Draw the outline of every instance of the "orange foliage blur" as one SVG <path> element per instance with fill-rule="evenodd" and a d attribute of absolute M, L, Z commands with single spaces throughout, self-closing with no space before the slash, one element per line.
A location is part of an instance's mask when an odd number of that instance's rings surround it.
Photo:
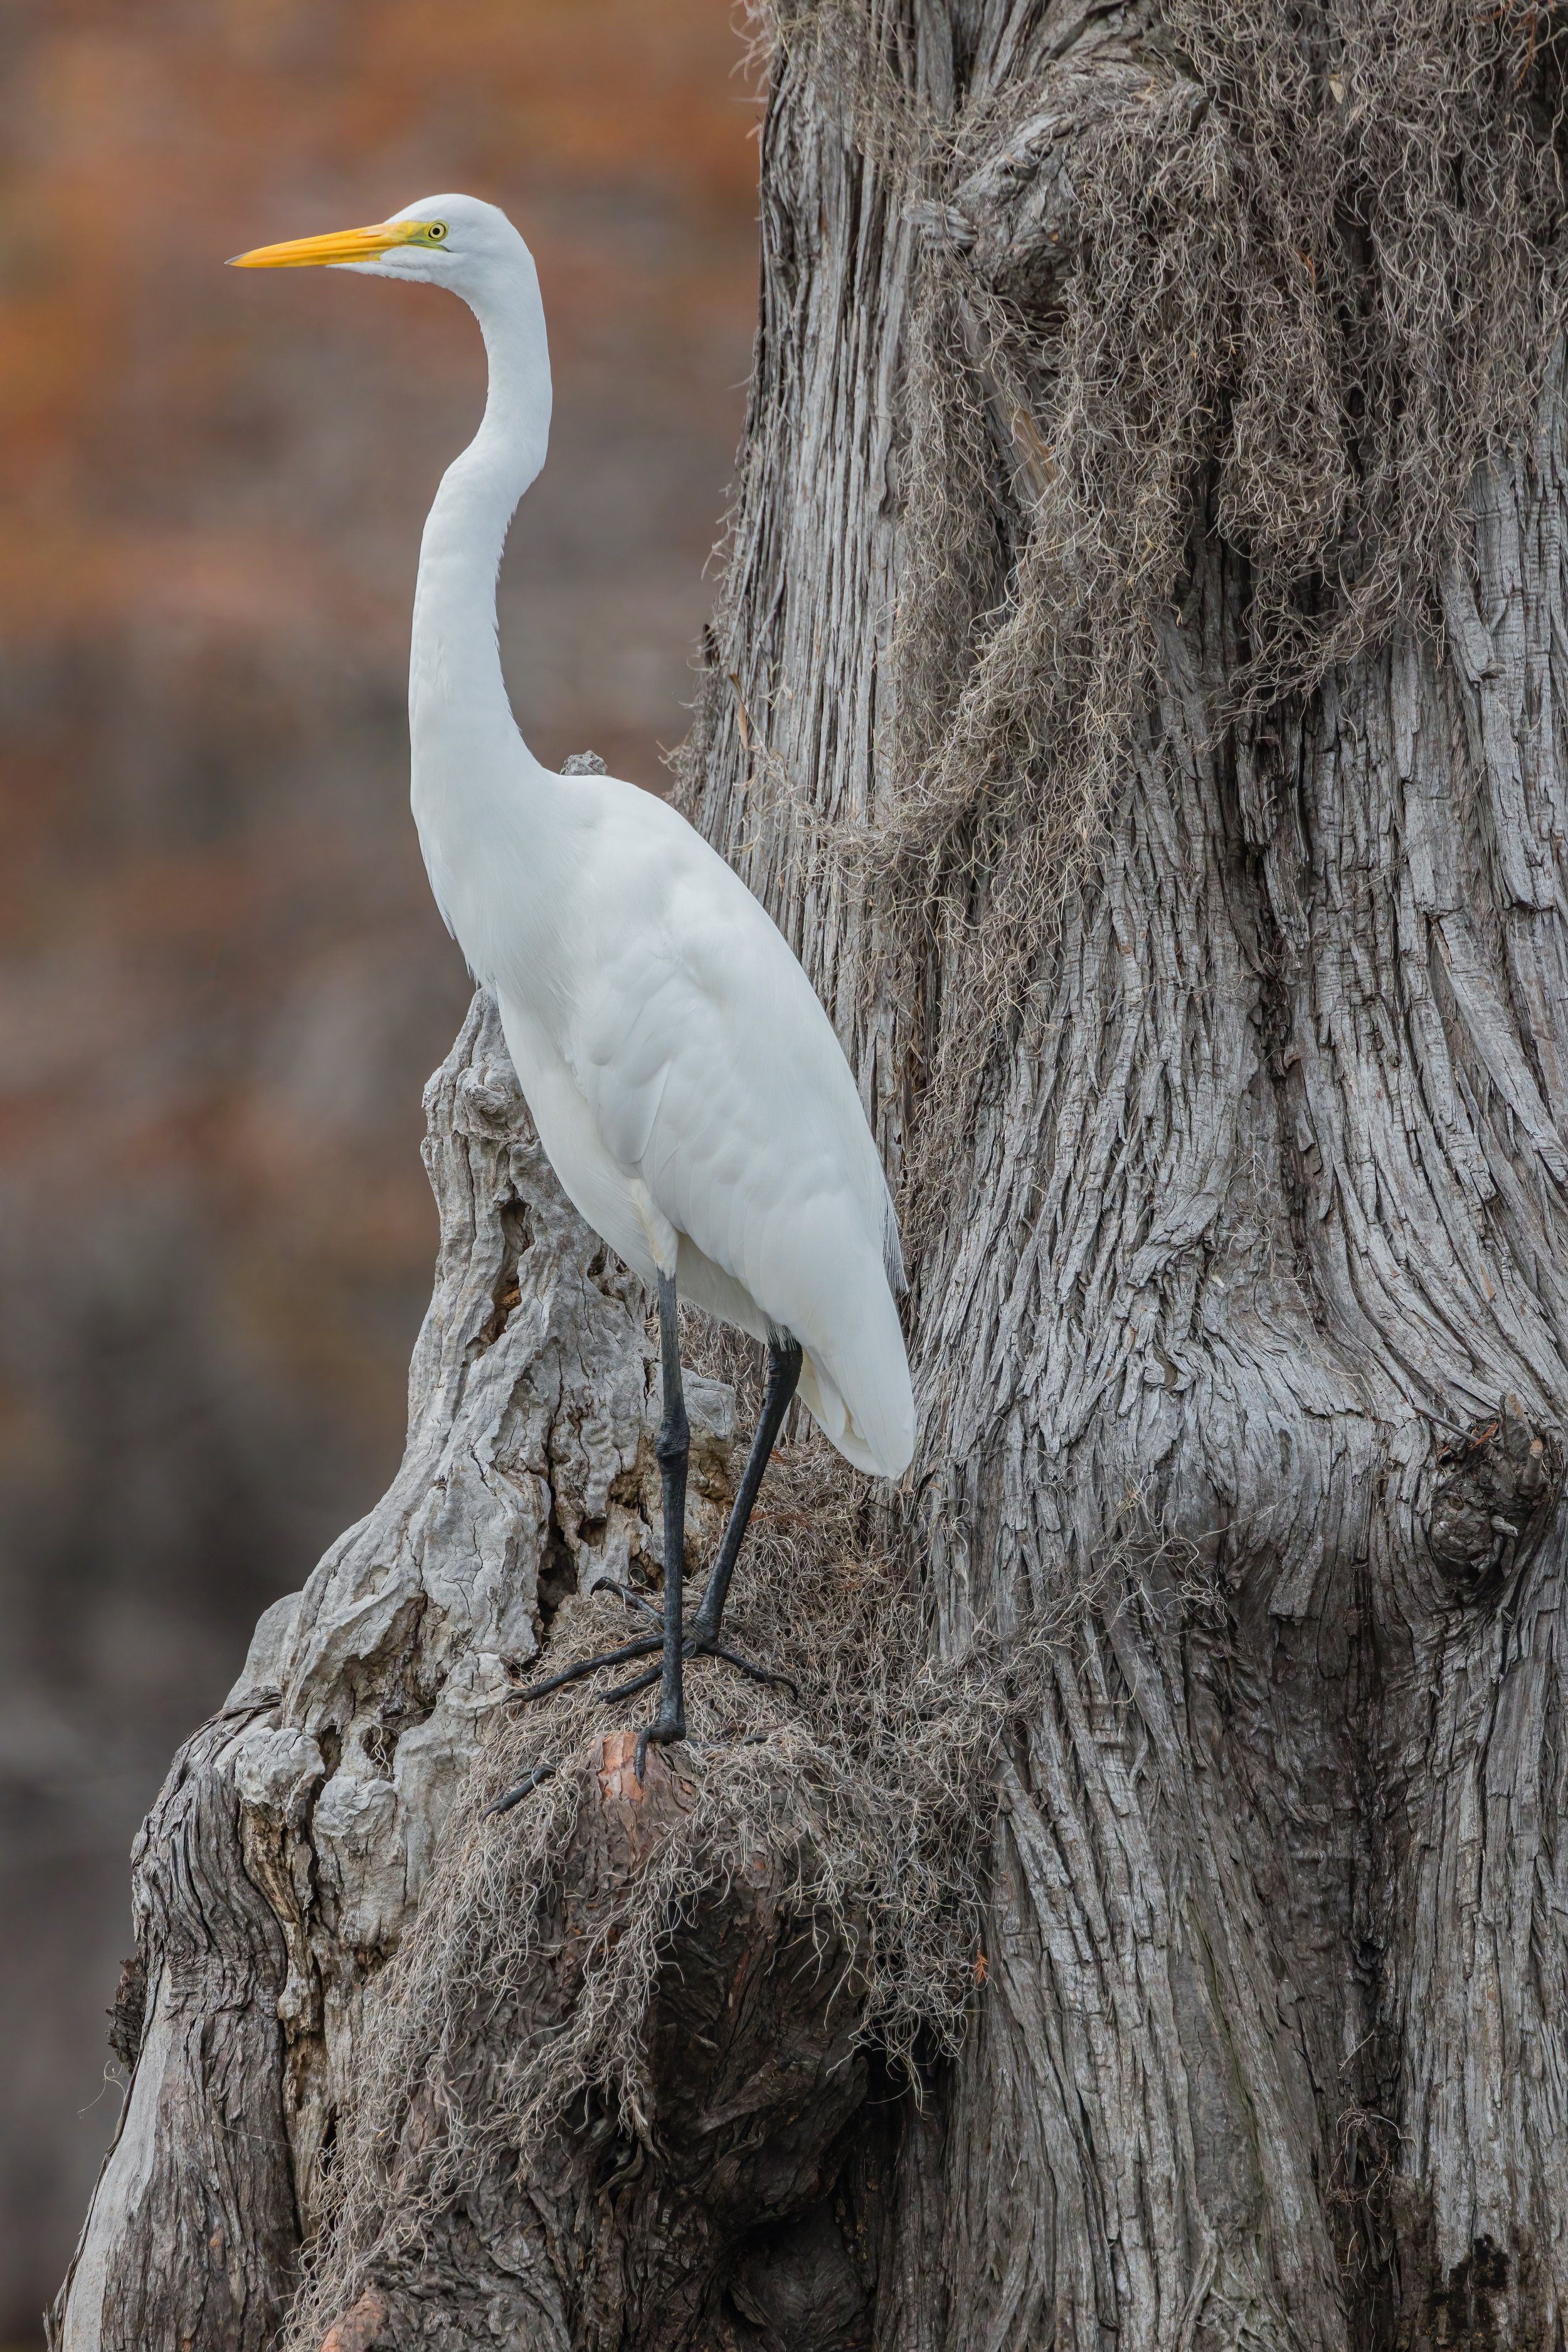
<path fill-rule="evenodd" d="M 320 276 L 226 273 L 224 257 L 253 243 L 375 219 L 422 194 L 462 187 L 503 204 L 538 255 L 558 379 L 552 463 L 520 520 L 503 583 L 502 640 L 520 719 L 544 758 L 590 746 L 647 784 L 683 730 L 688 655 L 711 592 L 702 577 L 740 429 L 755 291 L 755 117 L 722 0 L 58 0 L 9 16 L 0 128 L 0 2017 L 27 2023 L 0 2074 L 0 2334 L 53 2290 L 110 2116 L 97 2107 L 100 2025 L 123 1936 L 124 1847 L 173 1741 L 223 1695 L 259 1605 L 295 1583 L 395 1463 L 407 1349 L 427 1286 L 435 1224 L 417 1158 L 419 1087 L 467 1002 L 467 981 L 429 902 L 407 814 L 403 674 L 417 534 L 436 480 L 478 416 L 483 355 L 468 313 L 425 289 Z"/>

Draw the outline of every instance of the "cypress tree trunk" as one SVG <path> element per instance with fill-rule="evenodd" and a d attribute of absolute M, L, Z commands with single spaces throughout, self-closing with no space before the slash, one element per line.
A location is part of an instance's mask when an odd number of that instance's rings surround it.
<path fill-rule="evenodd" d="M 1552 56 L 1538 13 L 1041 9 L 1026 0 L 844 0 L 780 29 L 763 148 L 763 320 L 728 596 L 714 628 L 685 782 L 691 814 L 778 916 L 837 1019 L 905 1195 L 921 1446 L 897 1505 L 788 1471 L 808 1665 L 813 1556 L 847 1567 L 918 1631 L 909 1723 L 971 1723 L 938 1703 L 980 1657 L 988 1728 L 963 1790 L 979 1876 L 921 1882 L 933 1940 L 973 1933 L 963 2032 L 933 1994 L 926 2040 L 889 2037 L 870 1958 L 889 1890 L 836 1860 L 845 1811 L 788 1721 L 714 1697 L 694 1764 L 658 1759 L 639 1796 L 613 1729 L 574 1700 L 526 1745 L 484 1734 L 535 1660 L 605 1639 L 657 1552 L 643 1302 L 554 1192 L 481 999 L 429 1098 L 443 1252 L 397 1486 L 261 1630 L 245 1681 L 179 1759 L 139 1853 L 132 2094 L 56 2320 L 68 2352 L 270 2343 L 313 2235 L 321 2265 L 290 2340 L 350 2352 L 409 2344 L 1186 2352 L 1547 2347 L 1568 2334 L 1562 1596 L 1568 1341 L 1568 946 L 1564 389 L 1551 238 Z M 659 1908 L 617 2074 L 570 2038 L 646 1881 Z M 700 1557 L 734 1472 L 733 1360 L 698 1389 Z M 690 1843 L 743 1760 L 740 1732 L 784 1763 L 738 1843 Z M 896 1692 L 850 1772 L 889 1814 L 924 1801 L 900 1773 Z M 368 2081 L 421 2000 L 443 2009 L 417 2065 Z M 476 1801 L 539 1760 L 559 1769 L 510 1814 L 475 1825 Z M 572 2047 L 555 2097 L 517 2093 L 519 2053 Z"/>

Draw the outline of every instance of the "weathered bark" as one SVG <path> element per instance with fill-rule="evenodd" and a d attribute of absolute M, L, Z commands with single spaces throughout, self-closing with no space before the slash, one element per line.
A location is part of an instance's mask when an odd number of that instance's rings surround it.
<path fill-rule="evenodd" d="M 1434 585 L 1445 632 L 1405 626 L 1266 718 L 1226 717 L 1247 623 L 1246 567 L 1200 512 L 1185 589 L 1160 626 L 1160 679 L 1115 806 L 991 1074 L 913 1272 L 921 1444 L 910 1514 L 940 1643 L 957 1654 L 984 1621 L 1007 1638 L 1075 1580 L 1103 1593 L 1007 1733 L 984 1948 L 988 1985 L 965 2046 L 919 2105 L 874 2097 L 825 1990 L 728 2018 L 732 1965 L 783 1989 L 811 1923 L 750 1888 L 686 1928 L 650 2026 L 658 2106 L 630 2193 L 589 2115 L 566 2119 L 524 2183 L 479 2183 L 417 2281 L 371 2283 L 339 2342 L 968 2347 L 1537 2347 L 1568 2335 L 1568 2052 L 1563 2045 L 1563 1420 L 1568 1394 L 1568 935 L 1563 923 L 1566 406 L 1560 362 L 1544 383 L 1529 443 L 1477 477 L 1469 557 Z M 565 1209 L 517 1119 L 493 1029 L 480 1007 L 432 1091 L 432 1160 L 444 1244 L 400 1481 L 264 1635 L 228 1713 L 193 1743 L 153 1819 L 138 1872 L 150 2030 L 59 2323 L 69 2349 L 265 2341 L 353 2063 L 363 1990 L 406 1923 L 507 1659 L 533 1656 L 570 1562 L 580 1591 L 643 1550 L 648 1416 L 641 1304 Z M 780 68 L 764 134 L 763 322 L 730 611 L 710 675 L 693 813 L 782 920 L 840 1024 L 895 1169 L 918 1134 L 935 969 L 911 980 L 822 827 L 875 818 L 899 793 L 889 642 L 908 565 L 900 493 L 909 331 L 928 247 L 900 177 L 822 89 L 803 50 Z M 913 0 L 889 56 L 939 119 L 963 75 L 1029 87 L 1141 66 L 1133 19 Z M 1011 173 L 973 173 L 944 219 L 981 273 L 1021 272 L 1070 215 L 1072 113 Z M 690 2052 L 757 2084 L 742 2146 Z M 721 1495 L 730 1423 L 709 1394 L 710 1492 Z M 585 1835 L 616 1841 L 613 1756 Z M 1018 461 L 997 401 L 998 466 Z"/>
<path fill-rule="evenodd" d="M 878 2314 L 885 2345 L 1550 2344 L 1564 2327 L 1561 1684 L 1561 1433 L 1565 1373 L 1563 808 L 1563 383 L 1553 368 L 1530 444 L 1475 482 L 1472 562 L 1442 584 L 1447 646 L 1411 630 L 1333 674 L 1307 706 L 1228 728 L 1222 714 L 1244 635 L 1245 571 L 1209 524 L 1162 638 L 1163 690 L 1047 972 L 997 1067 L 917 1280 L 923 1523 L 944 1640 L 1020 1623 L 1063 1570 L 1085 1572 L 1133 1511 L 1173 1547 L 1088 1633 L 1006 1762 L 990 1941 L 994 1991 L 939 2115 L 910 2129 L 898 2188 L 908 2256 Z M 920 266 L 917 233 L 874 165 L 832 132 L 805 77 L 775 94 L 764 173 L 764 317 L 752 441 L 765 453 L 741 521 L 739 628 L 722 657 L 747 726 L 712 730 L 703 823 L 775 906 L 839 1014 L 896 1143 L 913 1049 L 885 994 L 867 993 L 863 924 L 781 795 L 758 796 L 754 740 L 826 816 L 875 814 L 900 546 L 889 480 L 899 440 L 898 357 Z M 1025 172 L 971 182 L 963 233 L 1015 269 L 1050 236 L 1068 122 Z M 913 10 L 909 79 L 941 110 L 953 67 L 945 11 Z M 1028 13 L 964 11 L 973 66 Z M 1048 89 L 1053 47 L 1092 58 L 1094 26 L 1063 21 L 1032 60 Z M 812 428 L 837 421 L 830 461 Z"/>
<path fill-rule="evenodd" d="M 54 2324 L 62 2347 L 271 2346 L 299 2277 L 298 2252 L 317 2224 L 335 2121 L 354 2086 L 363 1996 L 418 1903 L 447 1816 L 464 1797 L 482 1727 L 563 1613 L 658 1550 L 648 1341 L 639 1290 L 563 1200 L 528 1126 L 491 1004 L 481 995 L 428 1095 L 428 1164 L 443 1223 L 435 1294 L 412 1370 L 408 1453 L 385 1500 L 327 1555 L 304 1591 L 268 1612 L 226 1710 L 183 1750 L 137 1847 L 138 1949 L 114 2028 L 135 2074 Z M 339 2342 L 685 2344 L 726 2288 L 749 2307 L 866 2304 L 862 2264 L 816 2246 L 868 2085 L 835 1927 L 791 1899 L 791 1856 L 764 1856 L 675 1937 L 645 2031 L 647 2147 L 597 2111 L 557 2129 L 536 2158 L 523 2215 L 515 2179 L 486 2179 L 430 2232 L 416 2275 L 372 2284 L 342 2317 Z M 656 1756 L 642 1791 L 628 1769 L 628 1734 L 598 1742 L 551 1951 L 568 1951 L 638 1869 L 681 1802 L 679 1773 Z M 689 1527 L 710 1553 L 732 1484 L 733 1398 L 718 1382 L 687 1376 L 693 1447 Z M 519 1992 L 538 2023 L 565 2013 L 576 1988 L 572 1966 L 545 1958 Z"/>

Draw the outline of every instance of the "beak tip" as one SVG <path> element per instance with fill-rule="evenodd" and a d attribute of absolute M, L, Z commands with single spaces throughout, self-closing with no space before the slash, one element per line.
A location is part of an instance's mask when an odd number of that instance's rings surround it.
<path fill-rule="evenodd" d="M 380 257 L 394 247 L 406 243 L 423 224 L 391 223 L 259 247 L 229 257 L 226 266 L 250 268 L 273 268 L 311 266 L 348 267 Z"/>

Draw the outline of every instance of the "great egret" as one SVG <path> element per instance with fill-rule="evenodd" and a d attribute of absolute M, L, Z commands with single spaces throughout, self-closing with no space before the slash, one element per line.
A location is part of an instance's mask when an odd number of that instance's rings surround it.
<path fill-rule="evenodd" d="M 682 1655 L 706 1650 L 746 1664 L 718 1642 L 730 1580 L 770 1450 L 795 1390 L 837 1448 L 859 1468 L 896 1478 L 911 1460 L 915 1416 L 894 1292 L 903 1280 L 895 1217 L 877 1149 L 835 1031 L 787 943 L 739 877 L 673 808 L 622 781 L 547 772 L 521 739 L 505 690 L 498 647 L 495 581 L 511 515 L 545 460 L 552 397 L 546 331 L 534 261 L 521 235 L 499 208 L 460 194 L 422 200 L 379 225 L 261 247 L 235 257 L 242 268 L 333 267 L 449 288 L 476 312 L 489 355 L 489 395 L 478 436 L 445 474 L 424 530 L 414 608 L 410 674 L 413 809 L 435 897 L 478 982 L 492 992 L 516 1070 L 551 1163 L 579 1213 L 658 1296 L 663 1373 L 664 1605 L 662 1632 L 573 1671 L 663 1653 L 624 1693 L 660 1679 L 659 1713 L 637 1742 L 639 1778 L 647 1744 L 684 1738 Z M 767 1345 L 766 1400 L 723 1543 L 689 1634 L 682 1627 L 687 1423 L 681 1392 L 677 1304 L 681 1296 Z"/>

